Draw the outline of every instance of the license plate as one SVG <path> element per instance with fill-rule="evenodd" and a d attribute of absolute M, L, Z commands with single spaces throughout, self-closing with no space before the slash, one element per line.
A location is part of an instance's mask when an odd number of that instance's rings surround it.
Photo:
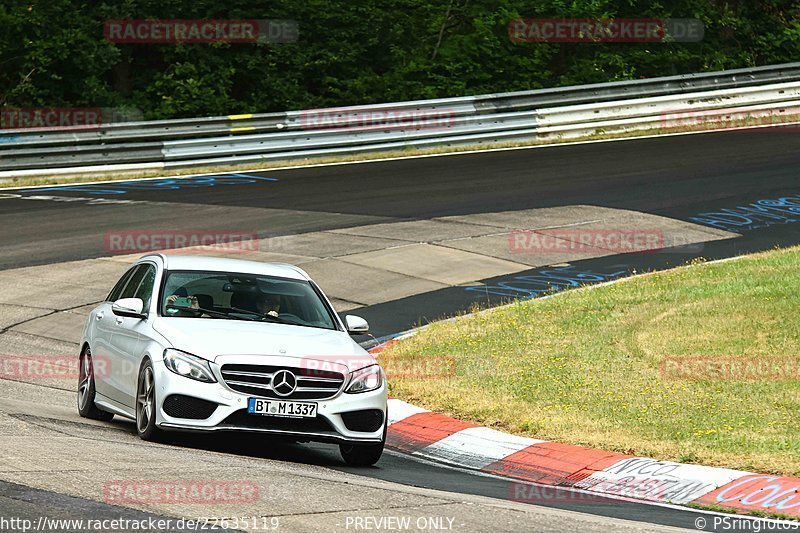
<path fill-rule="evenodd" d="M 317 403 L 309 402 L 300 402 L 282 401 L 253 398 L 249 398 L 247 411 L 251 414 L 299 418 L 311 418 L 316 417 L 317 407 Z"/>

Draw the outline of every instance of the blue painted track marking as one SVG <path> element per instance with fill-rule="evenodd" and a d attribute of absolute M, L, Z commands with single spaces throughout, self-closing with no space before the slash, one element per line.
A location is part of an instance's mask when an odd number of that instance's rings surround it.
<path fill-rule="evenodd" d="M 494 285 L 485 285 L 466 287 L 464 291 L 499 296 L 523 299 L 528 299 L 563 290 L 580 286 L 608 281 L 621 277 L 628 271 L 623 264 L 611 268 L 622 268 L 609 272 L 579 271 L 573 266 L 550 268 L 538 271 L 533 275 L 513 276 L 503 280 Z"/>
<path fill-rule="evenodd" d="M 694 222 L 737 233 L 783 224 L 794 223 L 800 221 L 800 195 L 758 200 L 750 204 L 722 209 L 716 212 L 704 212 L 688 219 Z"/>
<path fill-rule="evenodd" d="M 79 192 L 95 195 L 123 195 L 131 191 L 150 190 L 177 190 L 189 188 L 203 188 L 227 185 L 243 185 L 252 184 L 262 181 L 275 182 L 278 178 L 255 176 L 244 174 L 225 174 L 221 175 L 196 176 L 185 178 L 167 178 L 151 180 L 137 180 L 91 185 L 74 185 L 70 186 L 41 188 L 25 192 L 62 192 L 66 191 Z"/>

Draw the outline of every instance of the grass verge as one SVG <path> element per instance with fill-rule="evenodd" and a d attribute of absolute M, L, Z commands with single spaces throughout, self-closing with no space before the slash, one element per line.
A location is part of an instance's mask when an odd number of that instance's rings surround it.
<path fill-rule="evenodd" d="M 568 291 L 553 298 L 523 302 L 446 322 L 435 323 L 415 336 L 386 349 L 381 356 L 389 371 L 391 395 L 439 412 L 520 435 L 664 459 L 787 475 L 800 475 L 800 380 L 800 302 L 796 293 L 800 282 L 800 247 L 767 252 L 725 262 L 683 267 L 589 290 Z M 428 372 L 432 368 L 450 368 L 447 362 L 454 361 L 453 372 Z"/>

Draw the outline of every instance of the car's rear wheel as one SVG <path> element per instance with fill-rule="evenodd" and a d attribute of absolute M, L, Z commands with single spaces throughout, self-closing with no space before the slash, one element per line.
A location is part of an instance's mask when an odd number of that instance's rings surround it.
<path fill-rule="evenodd" d="M 96 393 L 94 375 L 94 367 L 90 348 L 87 346 L 80 355 L 79 362 L 79 368 L 78 391 L 77 398 L 79 415 L 82 417 L 96 420 L 109 421 L 114 417 L 113 413 L 107 412 L 100 409 L 95 405 L 95 399 Z"/>
<path fill-rule="evenodd" d="M 382 455 L 385 446 L 386 438 L 387 428 L 385 425 L 381 442 L 372 444 L 348 443 L 343 443 L 339 445 L 341 454 L 344 460 L 348 465 L 362 467 L 371 466 L 377 463 Z"/>
<path fill-rule="evenodd" d="M 156 390 L 154 373 L 152 364 L 148 358 L 143 364 L 140 370 L 137 383 L 136 410 L 136 423 L 137 433 L 140 438 L 147 441 L 152 441 L 159 440 L 162 436 L 162 431 L 156 427 Z"/>

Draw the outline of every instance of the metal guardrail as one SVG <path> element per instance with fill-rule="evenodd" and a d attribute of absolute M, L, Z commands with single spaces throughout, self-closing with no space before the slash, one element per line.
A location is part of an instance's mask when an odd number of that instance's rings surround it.
<path fill-rule="evenodd" d="M 306 111 L 122 123 L 94 127 L 62 128 L 41 131 L 23 130 L 0 130 L 0 177 L 31 174 L 92 172 L 106 168 L 167 168 L 233 164 L 425 147 L 494 143 L 523 140 L 572 138 L 619 131 L 634 131 L 658 128 L 666 113 L 677 112 L 729 113 L 768 109 L 779 115 L 800 98 L 800 62 L 764 67 L 508 93 Z"/>
<path fill-rule="evenodd" d="M 719 125 L 732 125 L 749 117 L 756 117 L 761 123 L 781 125 L 786 117 L 792 117 L 795 121 L 800 109 L 800 81 L 769 85 L 640 99 L 625 100 L 598 104 L 541 109 L 538 134 L 540 139 L 568 139 L 601 133 L 605 134 L 659 129 L 667 131 L 696 124 Z"/>

